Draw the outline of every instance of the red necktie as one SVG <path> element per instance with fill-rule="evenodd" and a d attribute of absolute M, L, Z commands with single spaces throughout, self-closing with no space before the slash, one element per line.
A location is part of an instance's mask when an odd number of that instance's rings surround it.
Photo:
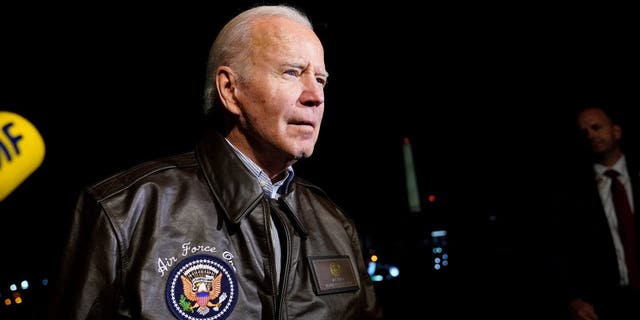
<path fill-rule="evenodd" d="M 640 288 L 640 282 L 638 265 L 636 257 L 636 244 L 635 225 L 632 212 L 625 188 L 618 178 L 619 172 L 609 169 L 604 174 L 611 178 L 611 190 L 612 198 L 618 222 L 618 228 L 624 249 L 626 266 L 628 271 L 630 283 L 633 287 Z"/>

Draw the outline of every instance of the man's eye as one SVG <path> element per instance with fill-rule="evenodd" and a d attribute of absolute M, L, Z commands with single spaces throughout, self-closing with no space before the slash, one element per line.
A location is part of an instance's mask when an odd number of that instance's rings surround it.
<path fill-rule="evenodd" d="M 327 79 L 323 78 L 316 78 L 316 81 L 324 87 L 325 85 L 326 87 Z"/>
<path fill-rule="evenodd" d="M 285 71 L 285 74 L 296 77 L 297 75 L 298 77 L 298 73 L 297 71 L 292 69 L 293 70 L 289 70 Z"/>

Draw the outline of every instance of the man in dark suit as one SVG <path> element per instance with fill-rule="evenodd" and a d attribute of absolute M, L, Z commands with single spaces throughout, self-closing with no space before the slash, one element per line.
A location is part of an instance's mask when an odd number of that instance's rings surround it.
<path fill-rule="evenodd" d="M 563 235 L 566 241 L 566 281 L 568 309 L 572 319 L 640 319 L 640 302 L 638 274 L 638 253 L 640 233 L 637 214 L 633 213 L 635 208 L 640 208 L 640 180 L 637 168 L 633 166 L 630 156 L 624 153 L 621 145 L 622 128 L 603 107 L 586 107 L 577 113 L 577 124 L 590 155 L 588 164 L 581 169 L 582 174 L 575 176 L 573 187 L 564 192 L 570 206 L 566 207 L 567 224 Z"/>

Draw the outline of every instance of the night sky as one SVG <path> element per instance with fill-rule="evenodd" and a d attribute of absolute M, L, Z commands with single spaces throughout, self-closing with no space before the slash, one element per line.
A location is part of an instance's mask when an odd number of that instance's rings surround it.
<path fill-rule="evenodd" d="M 518 256 L 522 249 L 535 247 L 535 238 L 544 232 L 544 192 L 558 164 L 567 165 L 575 155 L 573 109 L 580 101 L 599 101 L 623 108 L 628 123 L 635 123 L 640 77 L 637 18 L 632 20 L 628 8 L 579 7 L 473 7 L 421 4 L 421 9 L 396 1 L 394 6 L 368 6 L 352 10 L 321 2 L 311 2 L 298 6 L 308 13 L 324 45 L 329 78 L 323 127 L 313 158 L 296 164 L 297 174 L 319 185 L 354 218 L 369 248 L 396 258 L 406 246 L 408 225 L 418 220 L 427 227 L 445 225 L 469 270 L 485 264 L 487 255 L 506 252 Z M 194 143 L 199 129 L 201 100 L 208 50 L 221 24 L 251 3 L 246 1 L 232 4 L 196 5 L 191 7 L 13 8 L 0 8 L 0 109 L 20 114 L 39 128 L 47 147 L 44 164 L 0 204 L 0 240 L 4 246 L 0 280 L 47 273 L 58 257 L 75 199 L 82 187 L 147 159 L 188 150 Z M 418 217 L 408 214 L 401 143 L 406 136 L 412 143 L 423 211 Z M 628 135 L 637 136 L 639 131 L 631 125 Z M 427 195 L 436 195 L 436 203 L 427 203 Z"/>

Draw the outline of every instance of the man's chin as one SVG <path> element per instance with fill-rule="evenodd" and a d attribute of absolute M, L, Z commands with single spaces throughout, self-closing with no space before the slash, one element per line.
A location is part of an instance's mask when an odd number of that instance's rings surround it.
<path fill-rule="evenodd" d="M 310 157 L 311 156 L 305 153 L 302 153 L 298 155 L 294 158 L 294 161 L 297 161 L 306 159 Z"/>
<path fill-rule="evenodd" d="M 306 150 L 296 153 L 295 158 L 294 156 L 295 161 L 306 159 L 310 157 L 312 153 L 312 151 L 309 151 Z"/>

